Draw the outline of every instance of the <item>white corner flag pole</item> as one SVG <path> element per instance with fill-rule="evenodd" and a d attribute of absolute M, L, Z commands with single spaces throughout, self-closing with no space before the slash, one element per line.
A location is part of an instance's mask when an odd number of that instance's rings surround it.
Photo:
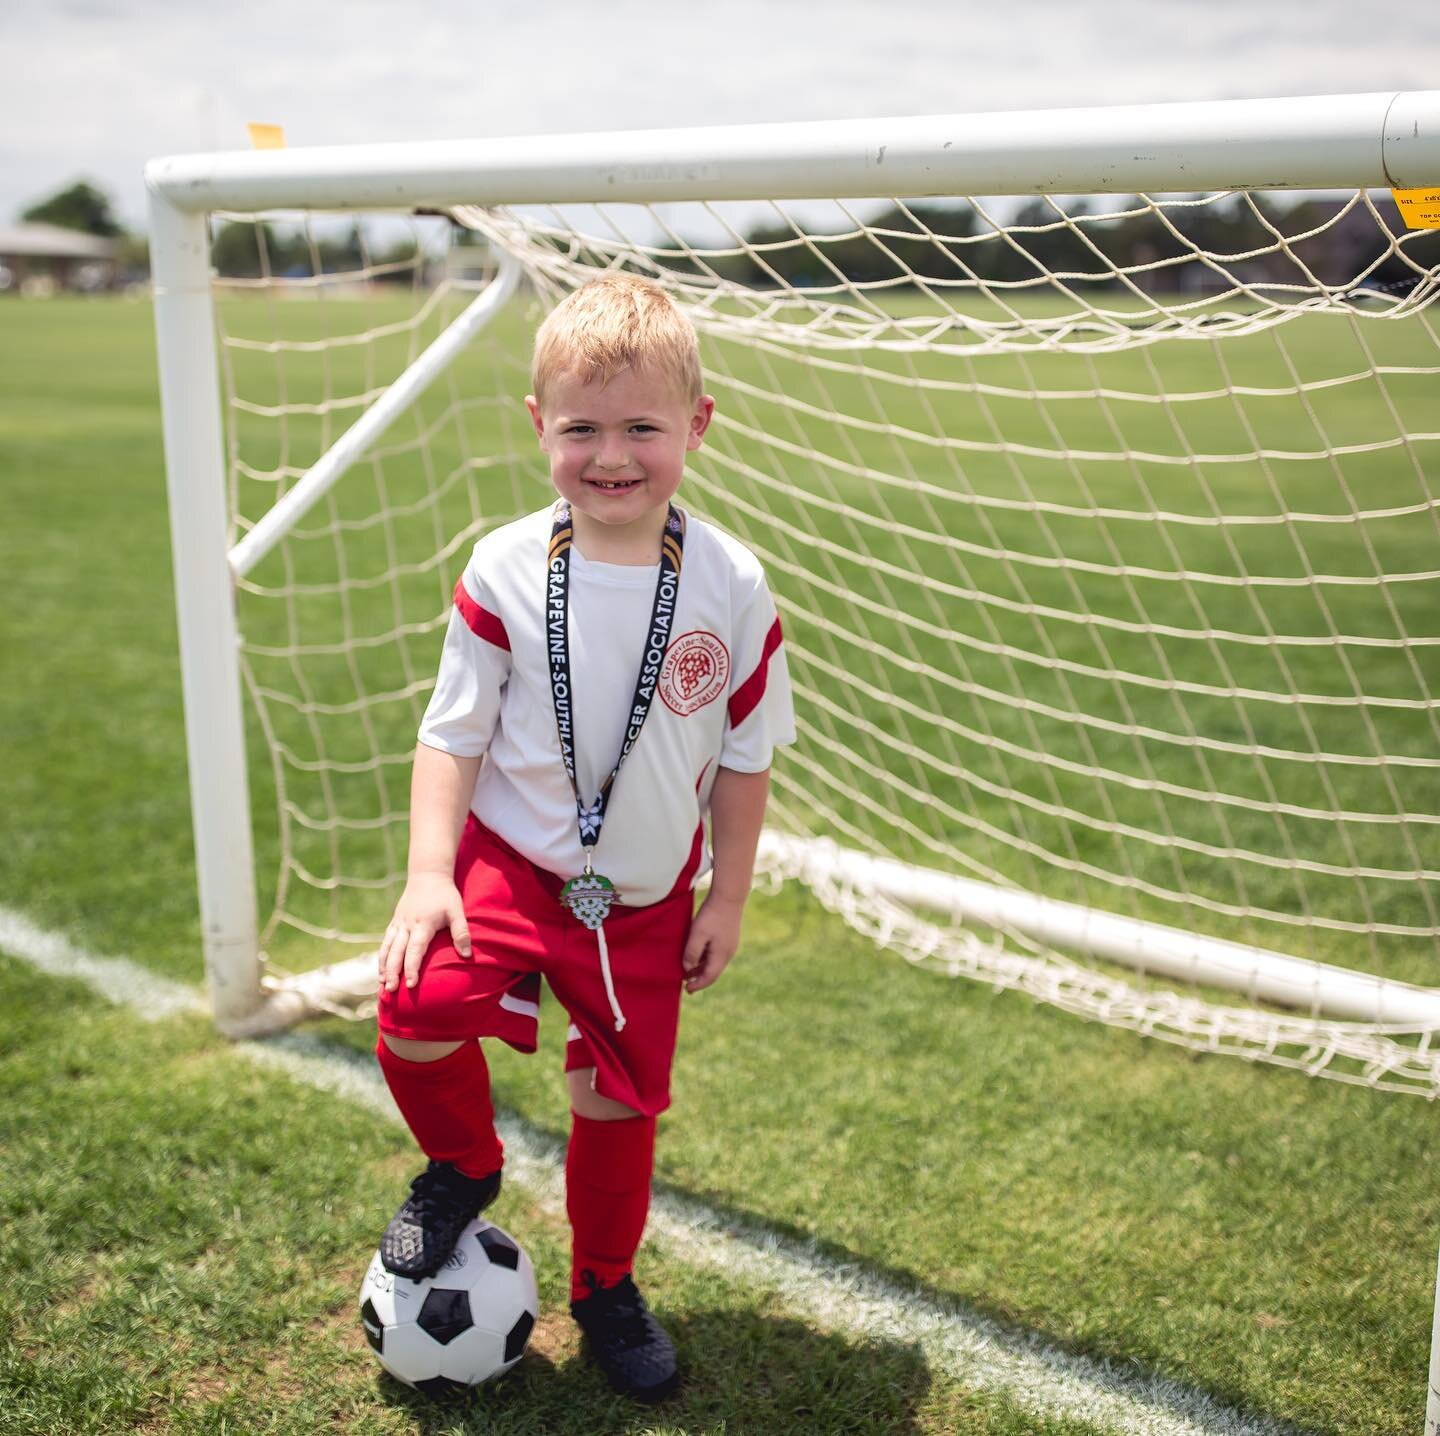
<path fill-rule="evenodd" d="M 1437 1266 L 1437 1287 L 1435 1317 L 1432 1327 L 1432 1338 L 1426 1411 L 1425 1436 L 1440 1436 L 1440 1266 Z"/>

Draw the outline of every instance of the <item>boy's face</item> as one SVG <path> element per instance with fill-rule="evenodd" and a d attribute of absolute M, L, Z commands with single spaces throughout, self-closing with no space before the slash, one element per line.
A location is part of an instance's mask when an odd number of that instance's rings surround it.
<path fill-rule="evenodd" d="M 604 384 L 583 382 L 577 375 L 561 375 L 551 382 L 543 407 L 530 395 L 526 400 L 542 449 L 549 457 L 552 483 L 576 514 L 618 531 L 644 532 L 659 522 L 681 482 L 686 453 L 699 448 L 713 412 L 714 400 L 704 395 L 693 404 L 662 377 L 631 368 L 621 371 Z"/>

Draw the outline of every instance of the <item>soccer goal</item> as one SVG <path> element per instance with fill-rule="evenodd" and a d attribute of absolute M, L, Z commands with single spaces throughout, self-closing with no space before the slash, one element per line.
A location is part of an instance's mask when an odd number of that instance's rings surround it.
<path fill-rule="evenodd" d="M 1406 226 L 1390 189 L 1440 183 L 1440 92 L 203 155 L 151 163 L 152 251 L 201 911 L 216 1020 L 233 1033 L 360 1006 L 374 993 L 373 951 L 404 878 L 409 764 L 457 574 L 477 536 L 546 502 L 547 475 L 524 414 L 529 338 L 543 310 L 595 272 L 623 267 L 658 279 L 695 320 L 718 418 L 690 468 L 682 500 L 750 545 L 766 564 L 783 618 L 802 737 L 778 762 L 762 861 L 900 957 L 1180 1044 L 1433 1097 L 1440 1093 L 1440 559 L 1440 232 Z"/>

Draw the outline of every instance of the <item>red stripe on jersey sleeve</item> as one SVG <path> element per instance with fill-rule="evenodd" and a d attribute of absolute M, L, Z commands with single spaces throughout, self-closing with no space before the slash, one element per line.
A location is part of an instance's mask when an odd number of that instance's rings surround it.
<path fill-rule="evenodd" d="M 454 593 L 454 602 L 466 624 L 475 635 L 497 647 L 509 651 L 511 647 L 507 632 L 501 619 L 477 603 L 463 586 L 463 581 L 457 580 Z"/>
<path fill-rule="evenodd" d="M 731 696 L 729 702 L 729 719 L 732 727 L 740 726 L 760 702 L 766 690 L 769 662 L 773 654 L 780 646 L 782 639 L 780 620 L 777 616 L 766 636 L 761 657 L 756 668 L 746 680 Z"/>

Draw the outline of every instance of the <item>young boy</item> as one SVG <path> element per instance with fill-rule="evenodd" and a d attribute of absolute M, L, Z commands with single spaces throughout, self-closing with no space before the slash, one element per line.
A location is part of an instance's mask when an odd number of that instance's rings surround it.
<path fill-rule="evenodd" d="M 618 273 L 589 282 L 555 308 L 537 333 L 529 410 L 559 501 L 480 540 L 458 584 L 435 689 L 420 730 L 413 772 L 409 877 L 380 951 L 379 1059 L 391 1091 L 429 1163 L 381 1239 L 387 1268 L 414 1278 L 439 1270 L 464 1226 L 498 1195 L 503 1153 L 493 1127 L 488 1070 L 477 1038 L 498 1037 L 520 1051 L 535 1051 L 542 974 L 569 1018 L 566 1065 L 573 1119 L 565 1174 L 572 1235 L 571 1308 L 591 1353 L 617 1391 L 658 1401 L 679 1385 L 675 1353 L 630 1276 L 648 1211 L 656 1118 L 666 1107 L 681 996 L 714 984 L 737 949 L 775 748 L 795 737 L 779 623 L 759 563 L 742 545 L 673 506 L 687 453 L 700 447 L 715 405 L 703 392 L 695 331 L 658 285 Z M 693 885 L 712 866 L 711 892 L 692 920 Z"/>

